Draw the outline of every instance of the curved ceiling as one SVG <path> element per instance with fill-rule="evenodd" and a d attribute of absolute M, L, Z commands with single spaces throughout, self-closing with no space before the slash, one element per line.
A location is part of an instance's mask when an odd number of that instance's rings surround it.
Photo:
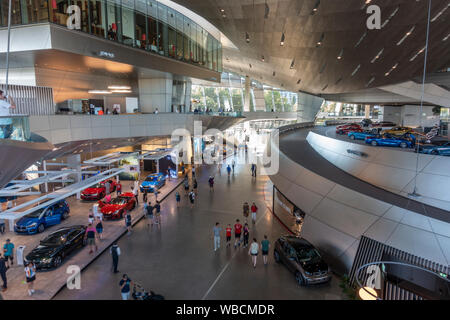
<path fill-rule="evenodd" d="M 224 69 L 248 75 L 252 78 L 274 86 L 294 91 L 303 91 L 315 94 L 324 94 L 350 92 L 401 82 L 419 76 L 423 73 L 424 52 L 420 51 L 425 47 L 428 5 L 428 0 L 230 0 L 226 1 L 212 0 L 175 0 L 175 1 L 204 17 L 219 29 L 237 46 L 238 50 L 224 48 L 223 53 L 223 61 Z M 427 73 L 436 71 L 450 65 L 450 4 L 448 0 L 432 0 L 431 17 Z M 382 28 L 378 30 L 367 30 L 366 21 L 369 16 L 366 12 L 367 5 L 377 4 L 381 9 L 381 20 Z M 279 45 L 284 33 L 284 46 Z"/>

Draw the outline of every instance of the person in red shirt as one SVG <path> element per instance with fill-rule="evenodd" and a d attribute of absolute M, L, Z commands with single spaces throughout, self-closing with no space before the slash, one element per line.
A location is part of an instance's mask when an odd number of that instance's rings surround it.
<path fill-rule="evenodd" d="M 251 208 L 252 216 L 252 220 L 254 224 L 256 221 L 256 214 L 258 209 L 255 203 L 253 201 Z"/>
<path fill-rule="evenodd" d="M 227 247 L 230 246 L 231 239 L 232 229 L 231 225 L 229 223 L 226 229 L 226 241 Z"/>
<path fill-rule="evenodd" d="M 242 226 L 239 221 L 237 218 L 236 223 L 234 226 L 235 234 L 235 242 L 234 247 L 236 248 L 238 246 L 240 247 L 241 242 L 241 238 Z"/>
<path fill-rule="evenodd" d="M 117 195 L 120 195 L 121 193 L 122 187 L 121 183 L 117 183 L 116 186 L 116 191 Z"/>

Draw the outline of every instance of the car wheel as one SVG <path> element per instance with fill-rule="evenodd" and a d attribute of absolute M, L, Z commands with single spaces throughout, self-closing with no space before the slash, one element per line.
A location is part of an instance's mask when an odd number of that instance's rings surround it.
<path fill-rule="evenodd" d="M 431 153 L 433 155 L 439 155 L 438 151 L 436 150 L 432 150 Z"/>
<path fill-rule="evenodd" d="M 406 148 L 407 146 L 408 145 L 404 142 L 400 143 L 400 145 L 401 148 Z"/>
<path fill-rule="evenodd" d="M 355 136 L 354 135 L 350 135 L 350 137 L 348 137 L 352 140 L 355 140 Z"/>
<path fill-rule="evenodd" d="M 374 134 L 377 134 L 378 132 L 378 130 L 377 129 L 373 129 L 370 131 Z"/>
<path fill-rule="evenodd" d="M 274 250 L 274 259 L 278 264 L 280 261 L 280 257 L 278 251 Z"/>
<path fill-rule="evenodd" d="M 305 280 L 304 278 L 300 272 L 296 272 L 295 277 L 295 278 L 297 282 L 300 286 L 305 286 L 306 282 L 305 284 Z"/>
<path fill-rule="evenodd" d="M 55 268 L 59 267 L 61 265 L 62 261 L 62 257 L 60 256 L 56 256 L 54 259 L 53 263 Z"/>
<path fill-rule="evenodd" d="M 337 132 L 339 133 L 338 134 L 342 135 L 343 133 L 343 131 L 341 130 Z"/>
<path fill-rule="evenodd" d="M 65 211 L 62 216 L 62 219 L 65 220 L 69 217 L 69 212 L 67 211 Z"/>
<path fill-rule="evenodd" d="M 45 229 L 44 225 L 42 224 L 39 225 L 37 231 L 38 229 L 38 233 L 42 233 Z"/>
<path fill-rule="evenodd" d="M 373 146 L 377 146 L 377 142 L 376 141 L 372 141 L 371 144 Z"/>

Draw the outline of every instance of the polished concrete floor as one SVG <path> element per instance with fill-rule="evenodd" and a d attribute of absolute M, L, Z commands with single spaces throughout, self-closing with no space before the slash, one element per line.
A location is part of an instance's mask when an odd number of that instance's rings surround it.
<path fill-rule="evenodd" d="M 229 223 L 233 225 L 237 218 L 243 220 L 242 205 L 244 201 L 251 202 L 255 201 L 259 209 L 256 225 L 252 226 L 250 221 L 250 237 L 256 237 L 259 242 L 266 233 L 271 242 L 287 232 L 273 216 L 266 206 L 265 196 L 271 197 L 267 177 L 260 176 L 252 179 L 249 165 L 241 165 L 236 168 L 235 174 L 228 178 L 224 166 L 220 175 L 217 171 L 217 167 L 205 166 L 197 169 L 199 192 L 194 209 L 190 207 L 182 185 L 178 189 L 182 197 L 181 207 L 177 208 L 174 193 L 162 203 L 162 227 L 148 228 L 146 219 L 142 220 L 134 228 L 131 236 L 123 236 L 118 243 L 122 252 L 119 263 L 120 274 L 111 273 L 111 258 L 108 252 L 104 253 L 81 273 L 81 290 L 64 288 L 54 299 L 120 299 L 120 291 L 118 286 L 122 273 L 126 273 L 137 283 L 164 296 L 168 299 L 343 299 L 338 277 L 334 277 L 329 284 L 309 287 L 298 287 L 293 276 L 285 267 L 274 262 L 271 249 L 268 266 L 264 266 L 260 255 L 256 269 L 252 267 L 247 248 L 236 249 L 225 246 L 223 236 L 220 250 L 214 253 L 212 231 L 215 222 L 220 222 L 223 229 Z M 215 176 L 215 191 L 210 193 L 207 180 L 210 174 Z"/>

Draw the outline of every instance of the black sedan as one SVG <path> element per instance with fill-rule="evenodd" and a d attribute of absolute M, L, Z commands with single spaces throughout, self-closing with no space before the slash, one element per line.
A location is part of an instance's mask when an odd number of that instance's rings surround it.
<path fill-rule="evenodd" d="M 275 243 L 274 254 L 275 261 L 284 263 L 289 270 L 295 274 L 296 281 L 302 286 L 310 284 L 324 283 L 331 280 L 331 272 L 327 264 L 323 259 L 320 254 L 311 243 L 304 239 L 296 236 L 289 236 L 280 237 Z"/>
<path fill-rule="evenodd" d="M 64 227 L 50 234 L 42 240 L 41 240 L 39 245 L 30 252 L 25 258 L 25 262 L 33 262 L 38 270 L 56 268 L 61 265 L 64 258 L 77 249 L 82 247 L 85 245 L 84 236 L 86 227 L 81 225 L 74 225 L 76 226 Z"/>

